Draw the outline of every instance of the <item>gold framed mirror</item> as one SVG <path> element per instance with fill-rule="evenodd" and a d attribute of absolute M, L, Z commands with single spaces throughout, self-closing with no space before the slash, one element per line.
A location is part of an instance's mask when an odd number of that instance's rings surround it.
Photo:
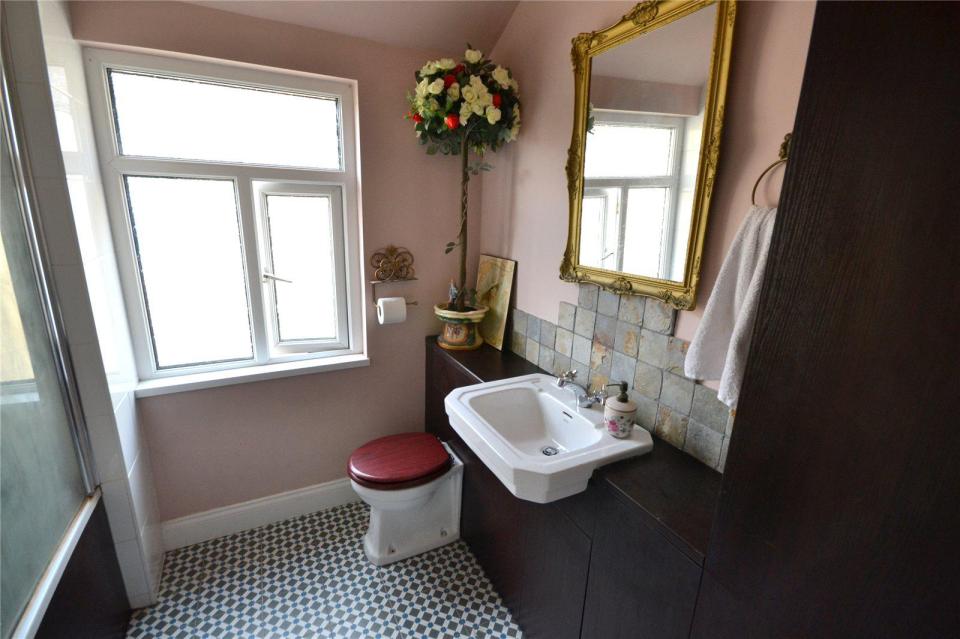
<path fill-rule="evenodd" d="M 694 308 L 710 201 L 718 162 L 736 5 L 734 0 L 647 0 L 637 5 L 612 27 L 574 37 L 572 51 L 575 87 L 573 132 L 566 167 L 569 196 L 569 233 L 559 275 L 568 282 L 590 282 L 617 293 L 652 296 L 680 309 Z"/>

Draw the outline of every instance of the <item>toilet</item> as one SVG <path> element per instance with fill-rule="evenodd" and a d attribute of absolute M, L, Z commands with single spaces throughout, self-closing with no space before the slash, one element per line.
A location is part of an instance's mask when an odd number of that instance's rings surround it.
<path fill-rule="evenodd" d="M 371 441 L 355 450 L 348 463 L 348 474 L 354 490 L 363 501 L 370 506 L 370 524 L 364 539 L 364 551 L 370 561 L 379 566 L 401 560 L 447 544 L 459 539 L 463 464 L 448 446 L 430 434 L 421 432 L 392 435 Z"/>

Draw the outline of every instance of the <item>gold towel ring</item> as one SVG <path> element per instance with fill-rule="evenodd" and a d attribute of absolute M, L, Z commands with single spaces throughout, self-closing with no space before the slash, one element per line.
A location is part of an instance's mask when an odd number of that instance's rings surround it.
<path fill-rule="evenodd" d="M 776 167 L 787 162 L 789 158 L 789 147 L 792 133 L 787 133 L 784 138 L 779 150 L 779 159 L 770 164 L 760 175 L 754 184 L 751 195 L 751 202 L 756 207 L 756 192 L 763 178 L 772 170 Z"/>

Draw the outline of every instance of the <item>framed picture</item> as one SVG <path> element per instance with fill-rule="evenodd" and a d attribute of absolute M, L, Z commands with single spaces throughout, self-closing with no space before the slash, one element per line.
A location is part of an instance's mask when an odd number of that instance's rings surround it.
<path fill-rule="evenodd" d="M 502 350 L 503 342 L 509 307 L 516 261 L 485 255 L 481 255 L 479 260 L 478 277 L 476 289 L 478 303 L 490 307 L 480 325 L 480 331 L 484 340 L 498 350 Z"/>

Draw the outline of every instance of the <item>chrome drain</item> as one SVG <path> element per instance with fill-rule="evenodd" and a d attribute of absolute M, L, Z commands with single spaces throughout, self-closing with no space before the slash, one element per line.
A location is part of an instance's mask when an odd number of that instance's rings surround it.
<path fill-rule="evenodd" d="M 550 446 L 546 446 L 541 449 L 541 453 L 546 456 L 552 456 L 556 455 L 560 452 L 556 447 Z"/>

